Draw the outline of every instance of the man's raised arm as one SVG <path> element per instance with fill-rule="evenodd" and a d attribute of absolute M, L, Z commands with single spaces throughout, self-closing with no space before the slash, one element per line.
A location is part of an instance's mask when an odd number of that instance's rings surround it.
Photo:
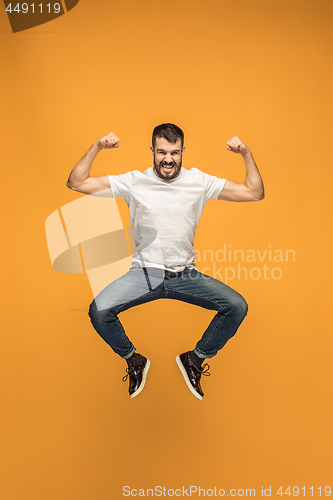
<path fill-rule="evenodd" d="M 101 149 L 113 149 L 119 147 L 119 139 L 113 132 L 95 141 L 86 154 L 80 159 L 71 172 L 66 185 L 71 189 L 86 194 L 91 194 L 108 189 L 111 189 L 110 186 L 107 175 L 99 176 L 94 177 L 90 176 L 90 170 L 94 160 Z"/>
<path fill-rule="evenodd" d="M 236 136 L 227 142 L 227 150 L 242 155 L 246 169 L 246 176 L 243 184 L 227 180 L 221 192 L 218 197 L 219 200 L 236 201 L 258 201 L 264 199 L 264 188 L 262 179 L 260 173 L 252 155 L 251 150 Z"/>

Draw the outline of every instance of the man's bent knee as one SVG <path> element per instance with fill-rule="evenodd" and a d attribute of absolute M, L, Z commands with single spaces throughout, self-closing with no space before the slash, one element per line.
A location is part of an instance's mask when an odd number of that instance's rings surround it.
<path fill-rule="evenodd" d="M 238 294 L 235 298 L 234 296 L 232 300 L 230 303 L 230 310 L 231 314 L 234 314 L 238 316 L 243 319 L 244 319 L 247 314 L 248 310 L 248 305 L 246 301 L 242 296 Z"/>
<path fill-rule="evenodd" d="M 94 299 L 93 302 L 90 304 L 88 314 L 93 324 L 95 323 L 93 322 L 105 322 L 106 320 L 110 320 L 110 319 L 113 315 L 111 311 L 111 308 L 107 309 L 98 309 L 98 308 Z"/>
<path fill-rule="evenodd" d="M 247 314 L 248 310 L 248 305 L 246 301 L 242 296 L 239 303 L 239 309 L 240 313 L 242 313 L 244 319 Z"/>

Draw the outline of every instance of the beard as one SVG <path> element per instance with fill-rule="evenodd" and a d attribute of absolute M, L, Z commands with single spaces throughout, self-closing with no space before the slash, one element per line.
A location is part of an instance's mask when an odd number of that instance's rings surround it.
<path fill-rule="evenodd" d="M 159 163 L 157 163 L 154 155 L 154 170 L 156 174 L 157 175 L 161 178 L 165 180 L 171 180 L 178 176 L 179 175 L 182 164 L 182 158 L 181 158 L 179 163 L 176 163 L 173 159 L 172 161 L 167 163 L 163 160 Z M 167 171 L 162 168 L 166 166 L 169 167 L 173 167 L 169 170 Z"/>

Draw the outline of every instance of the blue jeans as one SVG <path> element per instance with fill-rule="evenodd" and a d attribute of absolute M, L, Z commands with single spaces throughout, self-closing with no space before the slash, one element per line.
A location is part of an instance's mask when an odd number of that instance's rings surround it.
<path fill-rule="evenodd" d="M 109 285 L 96 296 L 89 308 L 89 314 L 92 324 L 98 333 L 112 349 L 124 359 L 129 358 L 136 349 L 125 333 L 124 329 L 118 318 L 118 314 L 132 307 L 158 299 L 175 299 L 199 306 L 217 312 L 195 347 L 194 351 L 199 358 L 210 358 L 216 355 L 217 353 L 236 332 L 246 315 L 248 307 L 244 298 L 225 284 L 194 269 L 186 269 L 181 272 L 173 272 L 161 270 L 154 268 L 140 268 L 132 267 L 126 274 Z"/>

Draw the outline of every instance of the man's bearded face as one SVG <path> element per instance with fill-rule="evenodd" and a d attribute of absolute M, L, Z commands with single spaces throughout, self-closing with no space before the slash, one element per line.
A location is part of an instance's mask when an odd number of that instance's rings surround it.
<path fill-rule="evenodd" d="M 156 175 L 165 180 L 169 180 L 173 179 L 179 175 L 182 164 L 182 155 L 184 151 L 181 146 L 181 139 L 178 139 L 176 143 L 171 143 L 162 137 L 160 138 L 156 138 L 156 142 L 154 151 L 151 147 L 154 158 L 154 171 Z"/>

